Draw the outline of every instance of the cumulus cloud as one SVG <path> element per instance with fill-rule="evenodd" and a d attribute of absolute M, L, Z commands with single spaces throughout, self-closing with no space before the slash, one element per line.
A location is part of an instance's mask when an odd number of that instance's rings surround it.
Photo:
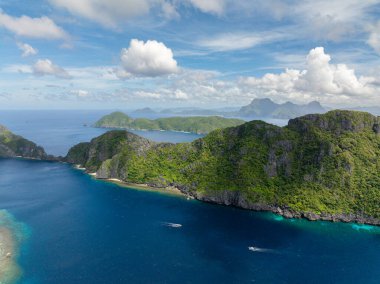
<path fill-rule="evenodd" d="M 45 16 L 38 18 L 33 18 L 24 15 L 20 17 L 13 17 L 4 13 L 0 8 L 0 27 L 4 28 L 18 36 L 33 38 L 52 39 L 66 39 L 67 35 L 65 31 L 54 23 L 51 19 Z"/>
<path fill-rule="evenodd" d="M 240 84 L 251 88 L 254 92 L 272 96 L 283 96 L 289 98 L 301 99 L 310 98 L 318 98 L 333 101 L 332 98 L 360 98 L 372 96 L 379 91 L 375 84 L 377 80 L 372 77 L 356 76 L 355 71 L 344 64 L 330 64 L 331 59 L 330 55 L 326 54 L 323 47 L 318 47 L 310 51 L 306 59 L 306 66 L 305 70 L 286 69 L 285 72 L 278 74 L 267 74 L 260 78 L 252 77 L 240 78 Z"/>
<path fill-rule="evenodd" d="M 38 52 L 38 50 L 34 48 L 30 45 L 25 43 L 17 43 L 18 48 L 22 51 L 22 57 L 26 57 L 36 55 Z"/>
<path fill-rule="evenodd" d="M 173 57 L 173 53 L 171 49 L 167 47 L 162 43 L 154 40 L 149 40 L 146 42 L 140 41 L 136 39 L 132 39 L 129 48 L 123 48 L 121 52 L 121 63 L 124 70 L 117 73 L 117 75 L 122 78 L 126 78 L 130 74 L 136 76 L 149 77 L 153 77 L 172 74 L 178 72 L 178 68 L 176 60 Z"/>
<path fill-rule="evenodd" d="M 33 73 L 37 76 L 41 76 L 50 75 L 63 79 L 71 79 L 71 77 L 67 71 L 61 67 L 54 64 L 51 60 L 47 59 L 42 59 L 44 60 L 39 60 L 33 65 L 32 70 L 33 68 Z"/>

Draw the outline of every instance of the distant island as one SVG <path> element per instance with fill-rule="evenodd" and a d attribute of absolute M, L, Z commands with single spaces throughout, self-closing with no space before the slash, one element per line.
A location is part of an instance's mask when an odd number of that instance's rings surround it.
<path fill-rule="evenodd" d="M 203 117 L 198 116 L 194 117 L 180 117 L 160 118 L 152 120 L 145 118 L 138 118 L 134 119 L 122 112 L 114 112 L 103 117 L 94 124 L 95 127 L 110 128 L 120 128 L 138 130 L 154 130 L 177 131 L 188 132 L 200 134 L 205 134 L 217 129 L 240 125 L 244 123 L 244 121 L 239 119 L 225 118 L 217 116 Z"/>
<path fill-rule="evenodd" d="M 94 139 L 90 142 L 81 143 L 71 148 L 65 160 L 86 168 L 88 172 L 95 172 L 98 179 L 118 179 L 128 183 L 143 184 L 158 188 L 175 187 L 185 194 L 203 201 L 256 210 L 270 211 L 287 217 L 304 218 L 311 220 L 321 220 L 355 222 L 380 225 L 380 118 L 364 112 L 335 110 L 322 114 L 311 114 L 290 120 L 287 126 L 279 127 L 260 121 L 251 121 L 236 127 L 215 130 L 206 136 L 191 143 L 156 143 L 128 132 L 120 130 L 111 131 Z"/>
<path fill-rule="evenodd" d="M 186 116 L 190 115 L 195 116 L 213 116 L 234 117 L 261 118 L 289 119 L 298 117 L 303 115 L 315 113 L 324 113 L 328 111 L 328 109 L 322 106 L 319 102 L 315 101 L 305 104 L 297 104 L 290 102 L 280 104 L 274 102 L 268 98 L 256 98 L 258 99 L 253 99 L 251 103 L 245 106 L 239 107 L 230 107 L 210 109 L 204 109 L 196 107 L 176 108 L 168 108 L 160 111 L 156 111 L 150 108 L 145 108 L 136 110 L 131 113 L 133 116 L 137 116 L 157 114 L 169 114 L 179 116 Z"/>
<path fill-rule="evenodd" d="M 289 119 L 297 117 L 308 114 L 321 113 L 325 113 L 327 110 L 321 106 L 319 102 L 315 101 L 302 105 L 295 104 L 291 102 L 287 102 L 282 104 L 278 104 L 267 98 L 262 99 L 255 99 L 248 105 L 243 107 L 239 110 L 238 114 L 243 117 L 266 117 L 282 119 Z"/>

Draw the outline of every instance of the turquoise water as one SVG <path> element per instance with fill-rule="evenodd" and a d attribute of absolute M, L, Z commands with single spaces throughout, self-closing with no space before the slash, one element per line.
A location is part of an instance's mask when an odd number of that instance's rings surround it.
<path fill-rule="evenodd" d="M 268 213 L 260 213 L 213 205 L 164 194 L 123 188 L 113 184 L 95 180 L 84 173 L 65 164 L 15 159 L 0 159 L 0 207 L 10 213 L 14 224 L 24 224 L 14 228 L 23 240 L 19 258 L 19 263 L 23 270 L 23 276 L 19 283 L 35 284 L 100 283 L 305 283 L 380 283 L 380 228 L 364 225 L 290 220 Z M 81 126 L 83 119 L 82 114 L 71 113 L 67 129 L 62 114 L 56 115 L 56 122 L 44 122 L 43 114 L 27 123 L 22 115 L 9 114 L 2 120 L 0 111 L 0 121 L 12 129 L 34 136 L 53 151 L 61 152 L 80 139 L 91 138 L 97 130 Z M 50 137 L 48 129 L 60 138 Z M 170 223 L 183 225 L 173 228 Z"/>

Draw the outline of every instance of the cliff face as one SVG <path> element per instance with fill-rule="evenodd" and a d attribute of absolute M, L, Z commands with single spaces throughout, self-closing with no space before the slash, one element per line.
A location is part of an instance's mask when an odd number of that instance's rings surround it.
<path fill-rule="evenodd" d="M 0 157 L 14 157 L 19 156 L 27 158 L 42 159 L 47 159 L 48 157 L 43 148 L 38 146 L 34 143 L 20 136 L 16 135 L 11 132 L 5 127 L 0 125 Z"/>
<path fill-rule="evenodd" d="M 314 219 L 353 221 L 380 224 L 380 141 L 379 118 L 366 113 L 349 111 L 333 111 L 322 115 L 308 115 L 291 120 L 287 126 L 282 128 L 259 121 L 252 121 L 239 126 L 215 131 L 206 136 L 191 143 L 173 144 L 157 144 L 125 132 L 106 134 L 86 144 L 81 144 L 70 150 L 68 161 L 81 164 L 91 171 L 96 171 L 99 178 L 118 178 L 130 183 L 144 183 L 159 187 L 171 185 L 201 200 L 256 210 L 269 210 L 286 216 L 303 217 Z M 110 149 L 110 141 L 119 141 Z M 114 139 L 115 135 L 122 138 Z"/>

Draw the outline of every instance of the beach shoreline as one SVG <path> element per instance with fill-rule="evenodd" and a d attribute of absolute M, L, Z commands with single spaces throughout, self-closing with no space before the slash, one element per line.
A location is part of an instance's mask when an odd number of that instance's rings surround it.
<path fill-rule="evenodd" d="M 151 186 L 148 184 L 138 184 L 125 182 L 119 179 L 115 178 L 107 178 L 105 179 L 96 177 L 96 173 L 91 173 L 87 172 L 85 173 L 97 180 L 102 181 L 109 182 L 125 188 L 136 190 L 141 190 L 145 191 L 162 193 L 190 199 L 195 199 L 191 196 L 187 195 L 181 191 L 176 187 L 172 186 L 164 187 L 157 187 Z M 85 171 L 85 168 L 79 167 L 76 165 L 73 167 L 79 170 Z"/>

